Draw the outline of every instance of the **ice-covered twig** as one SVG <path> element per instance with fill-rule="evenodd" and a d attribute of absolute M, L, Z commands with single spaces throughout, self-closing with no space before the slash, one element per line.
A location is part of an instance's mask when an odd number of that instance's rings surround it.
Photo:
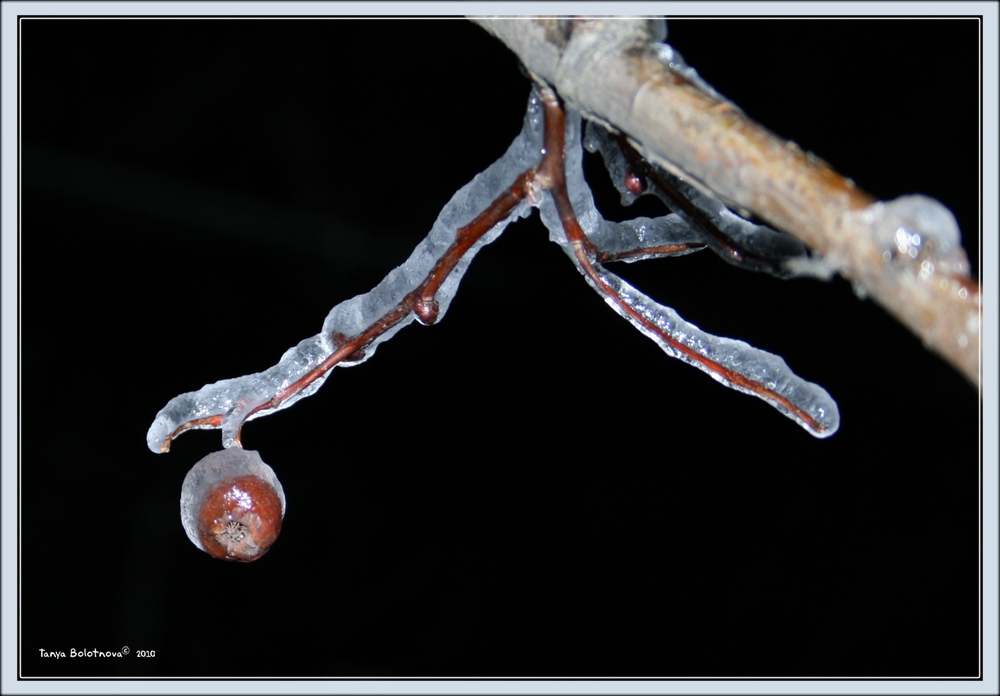
<path fill-rule="evenodd" d="M 697 367 L 725 385 L 763 399 L 818 437 L 832 436 L 840 424 L 837 405 L 825 390 L 796 376 L 780 357 L 754 348 L 743 342 L 714 336 L 685 321 L 672 309 L 651 299 L 599 264 L 601 240 L 608 238 L 606 230 L 618 226 L 603 219 L 597 211 L 589 188 L 583 178 L 579 113 L 573 113 L 567 119 L 553 92 L 542 90 L 546 119 L 546 158 L 539 169 L 537 180 L 544 183 L 550 194 L 540 206 L 540 212 L 553 240 L 561 245 L 590 284 L 614 310 L 671 355 Z"/>
<path fill-rule="evenodd" d="M 799 275 L 803 264 L 794 264 L 808 258 L 807 248 L 802 242 L 788 235 L 751 222 L 737 215 L 710 193 L 644 160 L 623 136 L 610 132 L 604 127 L 590 121 L 587 126 L 584 143 L 588 151 L 600 153 L 611 176 L 622 197 L 622 205 L 629 205 L 642 195 L 655 195 L 690 227 L 699 231 L 704 242 L 729 263 L 756 271 L 764 271 L 780 277 Z"/>
<path fill-rule="evenodd" d="M 623 261 L 628 263 L 637 261 L 683 255 L 696 252 L 706 248 L 703 238 L 686 222 L 676 214 L 653 219 L 640 217 L 607 226 L 608 237 L 600 246 L 597 259 L 603 262 Z"/>
<path fill-rule="evenodd" d="M 765 129 L 708 87 L 674 53 L 665 51 L 663 21 L 622 18 L 577 19 L 543 18 L 521 19 L 476 17 L 472 20 L 505 43 L 533 75 L 553 86 L 568 105 L 624 134 L 644 159 L 705 188 L 724 201 L 751 212 L 771 226 L 796 237 L 915 332 L 926 345 L 952 363 L 974 384 L 979 385 L 979 342 L 980 291 L 960 248 L 952 248 L 950 258 L 940 257 L 941 243 L 923 247 L 919 258 L 894 254 L 894 242 L 879 219 L 879 203 L 821 160 Z M 923 216 L 913 209 L 903 216 L 923 227 L 897 227 L 922 239 L 947 238 L 940 215 Z M 904 201 L 895 205 L 896 212 L 910 204 Z"/>
<path fill-rule="evenodd" d="M 522 130 L 503 157 L 461 189 L 443 209 L 431 231 L 402 266 L 394 270 L 374 290 L 337 305 L 326 318 L 322 331 L 287 351 L 277 365 L 261 373 L 218 382 L 172 399 L 157 415 L 146 437 L 153 452 L 167 452 L 174 437 L 188 429 L 221 428 L 224 447 L 240 447 L 240 431 L 247 420 L 280 410 L 317 391 L 335 366 L 357 364 L 370 358 L 378 345 L 415 320 L 427 325 L 436 323 L 444 314 L 472 257 L 482 246 L 496 239 L 511 220 L 537 206 L 553 240 L 564 248 L 593 287 L 623 316 L 670 354 L 696 366 L 728 386 L 761 397 L 819 437 L 831 435 L 838 427 L 837 407 L 824 390 L 795 376 L 780 358 L 737 341 L 711 336 L 679 317 L 676 312 L 649 299 L 600 265 L 600 261 L 628 260 L 679 255 L 705 248 L 706 233 L 676 214 L 617 223 L 608 222 L 597 212 L 581 169 L 582 150 L 579 113 L 573 113 L 568 138 L 573 142 L 567 158 L 565 116 L 553 93 L 545 87 L 544 98 L 532 95 Z M 721 213 L 711 203 L 700 213 L 717 219 Z"/>
<path fill-rule="evenodd" d="M 207 385 L 200 390 L 175 397 L 158 413 L 147 435 L 147 445 L 153 452 L 168 452 L 172 439 L 187 429 L 222 428 L 224 447 L 239 446 L 241 429 L 245 421 L 280 410 L 315 392 L 337 365 L 355 365 L 372 357 L 378 345 L 415 320 L 430 325 L 442 318 L 471 259 L 481 247 L 495 240 L 510 221 L 519 214 L 531 211 L 524 199 L 533 168 L 540 158 L 541 117 L 529 107 L 523 130 L 501 158 L 457 192 L 441 212 L 428 236 L 420 243 L 406 261 L 369 292 L 343 302 L 331 310 L 320 333 L 289 349 L 275 366 L 263 372 Z"/>

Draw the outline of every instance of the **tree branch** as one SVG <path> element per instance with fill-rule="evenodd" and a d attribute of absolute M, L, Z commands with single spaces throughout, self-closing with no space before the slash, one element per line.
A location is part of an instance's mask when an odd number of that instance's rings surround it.
<path fill-rule="evenodd" d="M 579 20 L 553 19 L 472 18 L 474 22 L 501 40 L 534 76 L 552 85 L 562 98 L 586 114 L 624 134 L 647 160 L 695 180 L 731 205 L 750 212 L 809 245 L 826 263 L 862 289 L 974 383 L 979 386 L 980 288 L 971 275 L 952 214 L 935 201 L 919 196 L 905 196 L 890 202 L 878 202 L 824 162 L 749 119 L 735 105 L 701 88 L 660 58 L 661 24 L 647 20 L 614 18 Z"/>

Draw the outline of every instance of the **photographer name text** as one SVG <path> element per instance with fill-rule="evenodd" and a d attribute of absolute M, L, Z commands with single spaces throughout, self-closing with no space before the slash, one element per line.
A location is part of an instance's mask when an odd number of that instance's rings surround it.
<path fill-rule="evenodd" d="M 39 648 L 40 657 L 58 659 L 71 658 L 119 658 L 128 657 L 132 652 L 127 645 L 118 650 L 80 649 L 71 648 L 68 653 L 64 651 L 50 650 Z M 155 657 L 155 651 L 149 650 L 139 650 L 134 653 L 135 657 Z"/>

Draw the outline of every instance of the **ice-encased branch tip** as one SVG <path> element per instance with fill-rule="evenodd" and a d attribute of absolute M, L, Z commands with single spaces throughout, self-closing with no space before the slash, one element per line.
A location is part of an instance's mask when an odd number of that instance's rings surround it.
<path fill-rule="evenodd" d="M 504 155 L 457 192 L 443 208 L 427 237 L 415 248 L 406 262 L 389 273 L 373 290 L 336 305 L 325 319 L 321 332 L 288 350 L 274 367 L 252 375 L 224 380 L 174 398 L 158 413 L 146 437 L 153 452 L 168 452 L 172 439 L 187 429 L 221 428 L 224 448 L 239 446 L 241 428 L 246 421 L 286 408 L 316 391 L 338 364 L 358 364 L 372 357 L 378 345 L 415 320 L 432 325 L 444 315 L 472 258 L 484 245 L 494 241 L 511 221 L 538 207 L 551 239 L 562 247 L 588 281 L 619 314 L 660 345 L 666 353 L 698 367 L 723 384 L 761 398 L 817 436 L 825 437 L 837 430 L 837 406 L 822 389 L 795 376 L 780 358 L 737 341 L 711 336 L 684 320 L 669 307 L 656 303 L 601 266 L 601 261 L 634 260 L 679 255 L 710 248 L 754 270 L 774 270 L 783 259 L 800 256 L 801 247 L 773 231 L 742 220 L 713 198 L 678 186 L 645 162 L 628 169 L 617 164 L 625 155 L 614 155 L 607 137 L 596 135 L 587 142 L 598 143 L 619 190 L 639 190 L 634 171 L 638 166 L 653 185 L 650 190 L 678 209 L 669 215 L 615 223 L 605 220 L 597 210 L 582 171 L 581 115 L 570 109 L 568 118 L 552 92 L 533 90 L 521 130 Z M 745 262 L 765 258 L 769 263 Z"/>

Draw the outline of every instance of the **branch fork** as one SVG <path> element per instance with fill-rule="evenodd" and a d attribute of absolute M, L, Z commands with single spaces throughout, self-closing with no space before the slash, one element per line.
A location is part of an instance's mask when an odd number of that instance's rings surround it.
<path fill-rule="evenodd" d="M 823 161 L 756 123 L 703 81 L 664 40 L 667 32 L 663 20 L 615 17 L 578 19 L 475 17 L 471 20 L 504 43 L 519 59 L 529 73 L 553 87 L 571 108 L 619 133 L 647 163 L 692 183 L 736 210 L 749 213 L 805 243 L 824 263 L 811 265 L 814 271 L 839 272 L 904 324 L 930 348 L 962 372 L 973 385 L 980 385 L 981 291 L 957 238 L 946 255 L 935 254 L 928 265 L 894 263 L 884 257 L 893 250 L 892 236 L 900 227 L 926 238 L 949 238 L 954 219 L 944 206 L 930 198 L 907 196 L 888 202 L 878 201 Z M 895 218 L 876 219 L 886 205 L 897 213 Z"/>
<path fill-rule="evenodd" d="M 732 225 L 718 202 L 670 187 L 667 178 L 609 134 L 600 141 L 590 138 L 602 151 L 618 189 L 633 196 L 649 193 L 682 201 L 690 212 L 613 224 L 598 214 L 582 173 L 581 116 L 575 112 L 567 128 L 567 114 L 552 88 L 541 86 L 532 94 L 524 129 L 502 158 L 458 192 L 443 210 L 432 231 L 408 259 L 370 292 L 342 303 L 331 311 L 320 334 L 287 351 L 277 365 L 262 373 L 219 382 L 171 400 L 156 417 L 146 439 L 153 452 L 168 452 L 173 439 L 188 429 L 222 428 L 224 447 L 241 447 L 241 430 L 246 421 L 282 409 L 317 391 L 336 365 L 357 364 L 371 358 L 378 344 L 412 321 L 431 326 L 442 317 L 472 256 L 485 244 L 496 238 L 511 221 L 538 208 L 553 240 L 561 245 L 590 284 L 624 317 L 671 355 L 698 367 L 723 384 L 763 399 L 820 438 L 834 433 L 840 418 L 835 404 L 824 390 L 795 376 L 780 358 L 733 340 L 711 336 L 680 318 L 674 311 L 646 297 L 600 265 L 607 262 L 678 256 L 711 247 L 724 257 L 740 259 L 760 256 L 740 243 L 785 236 L 742 220 L 735 239 L 719 228 Z M 764 243 L 772 252 L 770 271 L 805 251 L 795 244 L 778 250 Z M 627 166 L 616 172 L 615 162 L 627 160 Z"/>

